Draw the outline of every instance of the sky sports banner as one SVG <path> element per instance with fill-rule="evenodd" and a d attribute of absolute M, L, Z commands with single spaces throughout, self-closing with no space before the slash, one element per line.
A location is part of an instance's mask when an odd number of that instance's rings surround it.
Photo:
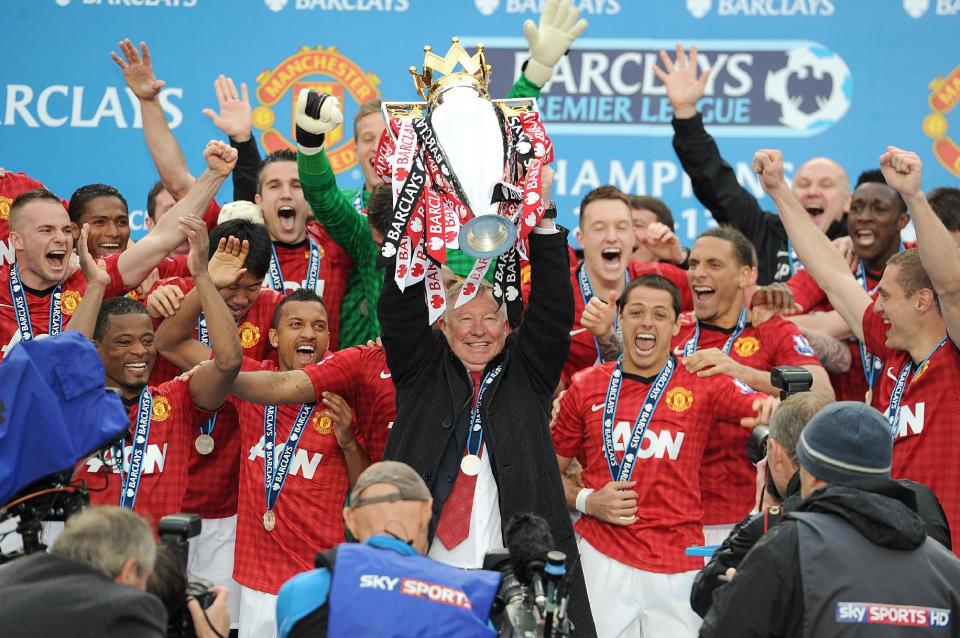
<path fill-rule="evenodd" d="M 680 238 L 687 245 L 711 223 L 672 151 L 671 105 L 653 71 L 660 49 L 671 51 L 676 42 L 700 47 L 700 65 L 713 71 L 699 106 L 709 129 L 744 186 L 759 197 L 763 193 L 749 166 L 757 148 L 784 149 L 789 173 L 812 156 L 825 155 L 840 161 L 852 177 L 874 166 L 887 143 L 919 151 L 925 162 L 925 188 L 957 184 L 960 173 L 960 123 L 955 107 L 960 98 L 960 0 L 574 0 L 591 26 L 562 62 L 539 102 L 542 120 L 556 147 L 556 195 L 562 224 L 575 227 L 579 201 L 591 188 L 610 182 L 629 192 L 660 197 L 673 209 Z M 217 107 L 212 82 L 220 72 L 248 85 L 257 140 L 263 152 L 293 147 L 294 98 L 301 87 L 317 87 L 340 97 L 347 125 L 327 137 L 328 154 L 344 188 L 361 183 L 351 121 L 361 103 L 379 97 L 390 100 L 416 100 L 408 66 L 422 66 L 425 43 L 442 55 L 455 34 L 466 44 L 484 43 L 493 72 L 491 95 L 505 96 L 527 56 L 522 21 L 538 18 L 542 0 L 4 0 L 5 33 L 0 42 L 0 166 L 29 173 L 66 198 L 80 185 L 100 181 L 117 186 L 129 200 L 135 237 L 143 234 L 145 195 L 157 176 L 144 144 L 139 106 L 109 55 L 124 36 L 150 44 L 156 75 L 167 83 L 158 99 L 195 175 L 203 171 L 202 150 L 207 140 L 224 137 L 201 111 Z M 219 199 L 229 201 L 232 192 L 228 182 Z"/>

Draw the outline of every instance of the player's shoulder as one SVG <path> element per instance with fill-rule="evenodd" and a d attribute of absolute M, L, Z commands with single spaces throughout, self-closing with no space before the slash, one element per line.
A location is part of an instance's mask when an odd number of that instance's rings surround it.
<path fill-rule="evenodd" d="M 616 366 L 616 362 L 607 362 L 587 367 L 580 370 L 573 374 L 571 381 L 571 388 L 575 386 L 580 387 L 588 386 L 602 380 L 605 384 L 609 380 Z"/>
<path fill-rule="evenodd" d="M 192 401 L 190 389 L 190 380 L 182 380 L 178 377 L 164 382 L 155 386 L 149 386 L 149 390 L 154 402 L 154 414 L 156 415 L 158 411 L 162 412 L 162 408 L 158 406 L 165 400 L 171 403 L 177 403 L 185 399 Z"/>

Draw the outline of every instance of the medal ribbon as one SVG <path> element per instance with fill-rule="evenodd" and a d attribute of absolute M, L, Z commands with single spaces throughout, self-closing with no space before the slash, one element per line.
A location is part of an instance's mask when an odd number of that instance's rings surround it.
<path fill-rule="evenodd" d="M 859 350 L 863 372 L 870 392 L 875 385 L 878 369 L 882 369 L 883 365 L 883 361 L 877 356 L 867 350 L 866 345 L 862 342 L 858 342 Z M 867 293 L 872 296 L 872 290 L 868 290 L 867 278 L 864 264 L 862 260 L 858 264 L 856 279 Z"/>
<path fill-rule="evenodd" d="M 365 187 L 361 186 L 358 190 L 353 202 L 356 212 L 361 215 L 365 217 L 365 212 L 363 204 L 363 194 Z"/>
<path fill-rule="evenodd" d="M 503 364 L 502 362 L 485 375 L 481 382 L 477 397 L 477 401 L 471 412 L 470 425 L 466 447 L 467 454 L 472 455 L 479 456 L 480 450 L 482 446 L 482 434 L 483 428 L 481 410 L 482 403 L 486 390 L 503 370 Z M 473 446 L 473 439 L 475 431 L 477 442 Z"/>
<path fill-rule="evenodd" d="M 588 305 L 591 299 L 595 296 L 592 287 L 588 274 L 584 265 L 580 265 L 577 274 L 584 307 Z M 594 335 L 594 339 L 597 353 L 596 363 L 602 363 L 601 349 L 598 338 Z M 619 329 L 619 324 L 618 317 L 615 315 L 613 328 L 615 332 Z M 625 270 L 624 277 L 625 284 L 629 284 L 629 275 Z"/>
<path fill-rule="evenodd" d="M 304 283 L 304 288 L 315 291 L 319 282 L 319 272 L 321 257 L 320 247 L 313 239 L 308 236 L 310 257 L 308 264 L 306 277 Z M 275 247 L 271 243 L 271 248 L 272 254 L 267 276 L 272 289 L 285 295 L 285 281 L 280 268 L 280 262 Z"/>
<path fill-rule="evenodd" d="M 273 510 L 282 490 L 290 469 L 292 457 L 300 442 L 302 431 L 315 409 L 316 404 L 303 404 L 287 438 L 284 444 L 284 448 L 279 459 L 275 459 L 276 441 L 276 425 L 277 405 L 264 405 L 264 481 L 267 511 Z"/>
<path fill-rule="evenodd" d="M 617 362 L 610 379 L 604 405 L 602 429 L 604 452 L 612 480 L 617 481 L 629 480 L 632 475 L 636 458 L 646 430 L 652 419 L 663 393 L 675 370 L 677 360 L 671 355 L 651 385 L 637 418 L 624 453 L 622 464 L 618 463 L 613 439 L 614 421 L 623 381 L 622 356 Z"/>
<path fill-rule="evenodd" d="M 742 333 L 746 326 L 748 317 L 746 307 L 742 307 L 734 330 L 724 345 L 722 349 L 723 354 L 729 356 L 729 353 L 737 337 Z M 684 356 L 688 357 L 693 354 L 697 350 L 700 333 L 700 323 L 697 319 L 694 333 L 690 340 L 684 345 Z"/>
<path fill-rule="evenodd" d="M 144 386 L 140 394 L 138 405 L 137 420 L 129 467 L 125 477 L 124 474 L 124 449 L 121 442 L 118 462 L 116 458 L 116 449 L 114 462 L 119 464 L 119 468 L 121 479 L 120 507 L 133 510 L 138 493 L 144 467 L 153 413 L 153 399 L 148 387 Z"/>
<path fill-rule="evenodd" d="M 34 338 L 26 294 L 19 273 L 19 264 L 14 264 L 10 272 L 9 286 L 18 329 L 22 341 L 27 341 Z M 59 282 L 51 294 L 48 325 L 48 332 L 49 336 L 59 335 L 62 329 L 62 313 L 61 304 L 62 282 Z"/>
<path fill-rule="evenodd" d="M 204 345 L 210 347 L 209 334 L 204 312 L 202 310 L 198 317 L 198 325 L 197 329 L 198 337 L 198 341 Z M 213 433 L 218 415 L 215 414 L 200 426 L 201 435 L 206 435 L 210 436 Z"/>
<path fill-rule="evenodd" d="M 889 404 L 886 415 L 890 423 L 893 437 L 896 438 L 899 427 L 899 416 L 903 393 L 904 393 L 907 381 L 913 369 L 913 361 L 909 360 L 903 367 L 898 375 L 895 386 L 890 396 Z M 922 370 L 929 360 L 939 349 L 943 347 L 947 340 L 947 336 L 944 337 L 937 346 L 923 359 L 917 369 L 918 373 Z"/>

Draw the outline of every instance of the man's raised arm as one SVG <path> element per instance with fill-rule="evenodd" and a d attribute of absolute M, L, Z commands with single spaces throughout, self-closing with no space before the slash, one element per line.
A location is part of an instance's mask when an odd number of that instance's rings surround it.
<path fill-rule="evenodd" d="M 775 202 L 781 221 L 800 259 L 809 273 L 828 296 L 831 303 L 847 323 L 858 340 L 863 340 L 862 320 L 865 310 L 871 303 L 870 297 L 856 281 L 843 257 L 833 246 L 831 242 L 817 227 L 804 208 L 789 189 L 784 178 L 782 152 L 775 150 L 760 150 L 754 156 L 753 169 L 761 178 L 762 186 Z"/>
<path fill-rule="evenodd" d="M 178 225 L 181 218 L 187 216 L 202 218 L 203 213 L 226 177 L 230 174 L 236 162 L 237 151 L 222 141 L 215 140 L 208 143 L 204 151 L 204 156 L 208 167 L 196 182 L 192 184 L 186 196 L 175 204 L 158 222 L 148 235 L 120 255 L 118 259 L 118 268 L 127 287 L 132 289 L 140 284 L 160 262 L 183 241 L 184 236 Z"/>
<path fill-rule="evenodd" d="M 881 169 L 887 184 L 900 192 L 909 209 L 916 233 L 921 262 L 933 285 L 950 338 L 956 344 L 960 344 L 960 253 L 952 236 L 931 208 L 922 190 L 922 162 L 918 154 L 889 146 L 880 159 Z"/>

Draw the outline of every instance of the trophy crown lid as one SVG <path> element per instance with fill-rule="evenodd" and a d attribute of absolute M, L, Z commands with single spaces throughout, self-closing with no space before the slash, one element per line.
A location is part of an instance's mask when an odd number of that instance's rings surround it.
<path fill-rule="evenodd" d="M 490 66 L 486 64 L 483 44 L 477 44 L 475 54 L 471 56 L 460 43 L 459 37 L 451 37 L 451 45 L 443 57 L 434 53 L 429 45 L 423 46 L 424 58 L 422 72 L 418 73 L 415 67 L 410 66 L 410 72 L 413 77 L 416 90 L 422 99 L 433 102 L 439 94 L 438 90 L 445 86 L 469 84 L 474 85 L 482 94 L 486 94 L 489 80 Z M 444 80 L 454 76 L 458 79 L 453 82 Z M 434 73 L 446 77 L 435 80 Z M 455 71 L 459 64 L 461 71 Z"/>

